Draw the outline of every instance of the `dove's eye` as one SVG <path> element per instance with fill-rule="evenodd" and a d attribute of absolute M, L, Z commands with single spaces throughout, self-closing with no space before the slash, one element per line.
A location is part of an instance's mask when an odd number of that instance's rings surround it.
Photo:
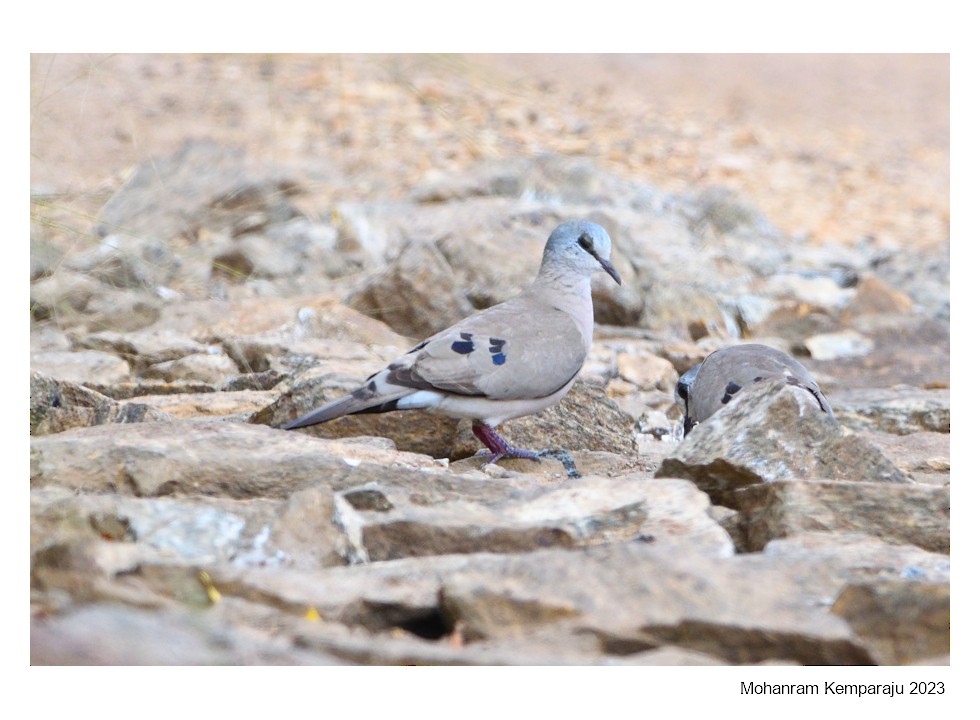
<path fill-rule="evenodd" d="M 594 249 L 594 242 L 591 236 L 587 233 L 583 233 L 578 239 L 578 243 L 582 248 L 588 252 L 592 253 Z"/>

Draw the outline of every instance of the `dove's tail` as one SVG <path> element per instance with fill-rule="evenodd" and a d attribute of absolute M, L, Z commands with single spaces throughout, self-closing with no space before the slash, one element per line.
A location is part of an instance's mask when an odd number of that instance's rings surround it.
<path fill-rule="evenodd" d="M 414 402 L 412 396 L 419 394 L 412 388 L 392 386 L 386 383 L 379 387 L 380 383 L 372 381 L 351 393 L 330 402 L 283 426 L 282 429 L 289 430 L 315 425 L 348 415 L 367 413 L 379 413 L 414 407 L 424 407 L 427 405 Z"/>

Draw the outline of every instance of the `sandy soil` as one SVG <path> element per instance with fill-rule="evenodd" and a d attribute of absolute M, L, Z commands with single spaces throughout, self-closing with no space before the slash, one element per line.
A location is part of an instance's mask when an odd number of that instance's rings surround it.
<path fill-rule="evenodd" d="M 783 231 L 815 241 L 933 246 L 949 242 L 949 58 L 944 55 L 737 55 L 341 56 L 33 55 L 31 61 L 31 190 L 55 196 L 67 232 L 87 234 L 92 216 L 135 164 L 172 150 L 186 137 L 208 137 L 244 145 L 255 162 L 278 167 L 310 187 L 312 205 L 322 212 L 332 201 L 398 196 L 431 175 L 463 171 L 482 160 L 549 152 L 589 155 L 603 168 L 677 192 L 714 183 L 743 192 Z"/>

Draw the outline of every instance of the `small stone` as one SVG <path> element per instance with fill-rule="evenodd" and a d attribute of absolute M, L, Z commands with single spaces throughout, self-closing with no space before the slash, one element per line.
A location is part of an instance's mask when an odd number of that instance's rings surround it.
<path fill-rule="evenodd" d="M 866 315 L 901 313 L 908 313 L 913 307 L 913 301 L 905 294 L 885 282 L 876 276 L 869 274 L 860 281 L 855 294 L 844 310 L 841 319 L 848 321 L 856 317 Z"/>
<path fill-rule="evenodd" d="M 804 340 L 804 345 L 811 356 L 816 360 L 832 360 L 840 358 L 857 357 L 869 354 L 875 348 L 872 340 L 853 330 L 843 330 L 845 331 L 814 335 Z"/>
<path fill-rule="evenodd" d="M 635 355 L 620 353 L 617 357 L 617 365 L 620 377 L 644 390 L 651 390 L 655 389 L 672 393 L 678 379 L 678 374 L 670 361 L 663 358 L 651 355 Z"/>

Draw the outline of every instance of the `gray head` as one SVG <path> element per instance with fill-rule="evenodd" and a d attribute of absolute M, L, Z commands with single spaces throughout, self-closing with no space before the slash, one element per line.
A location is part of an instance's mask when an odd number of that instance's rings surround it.
<path fill-rule="evenodd" d="M 558 225 L 549 237 L 544 250 L 541 270 L 552 269 L 588 276 L 601 269 L 607 272 L 618 284 L 622 284 L 621 277 L 610 261 L 612 244 L 610 236 L 605 229 L 598 224 L 586 221 L 570 221 Z"/>

